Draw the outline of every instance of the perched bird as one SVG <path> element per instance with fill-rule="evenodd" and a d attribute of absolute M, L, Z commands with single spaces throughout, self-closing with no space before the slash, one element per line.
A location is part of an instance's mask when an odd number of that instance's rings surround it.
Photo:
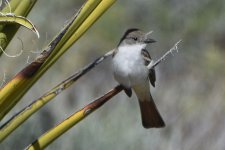
<path fill-rule="evenodd" d="M 114 77 L 117 82 L 122 85 L 127 96 L 131 97 L 132 93 L 132 88 L 136 94 L 139 101 L 140 108 L 142 120 L 142 123 L 145 128 L 157 128 L 164 127 L 165 124 L 161 116 L 158 111 L 150 92 L 150 87 L 149 80 L 153 87 L 155 83 L 156 78 L 154 69 L 148 69 L 147 66 L 152 60 L 146 48 L 147 44 L 157 42 L 149 37 L 149 33 L 145 33 L 138 29 L 132 28 L 134 29 L 128 29 L 123 36 L 114 52 L 112 61 Z"/>

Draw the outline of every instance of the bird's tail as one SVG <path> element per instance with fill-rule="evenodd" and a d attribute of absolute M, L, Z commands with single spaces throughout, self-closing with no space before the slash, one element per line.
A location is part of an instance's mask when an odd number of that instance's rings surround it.
<path fill-rule="evenodd" d="M 161 128 L 165 126 L 165 124 L 152 98 L 150 94 L 150 101 L 148 97 L 148 99 L 143 99 L 141 100 L 139 99 L 140 108 L 142 120 L 142 123 L 145 128 Z"/>

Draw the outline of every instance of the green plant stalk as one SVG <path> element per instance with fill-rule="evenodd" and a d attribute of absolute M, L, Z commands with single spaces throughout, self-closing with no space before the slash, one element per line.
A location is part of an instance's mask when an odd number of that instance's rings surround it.
<path fill-rule="evenodd" d="M 22 16 L 26 15 L 27 16 L 30 11 L 33 7 L 37 0 L 22 0 L 16 8 L 14 12 L 13 12 L 15 15 Z"/>
<path fill-rule="evenodd" d="M 4 8 L 3 8 L 1 12 L 4 13 L 10 13 L 10 9 L 11 8 L 11 10 L 13 13 L 18 6 L 23 0 L 18 1 L 20 0 L 11 0 L 10 3 L 10 8 L 9 7 L 7 4 Z"/>
<path fill-rule="evenodd" d="M 0 46 L 4 48 L 6 47 L 7 43 L 7 36 L 3 33 L 0 32 Z M 2 50 L 0 53 L 0 57 L 2 52 Z"/>
<path fill-rule="evenodd" d="M 76 32 L 73 34 L 76 34 L 76 38 L 74 39 L 69 43 L 67 43 L 67 49 L 63 49 L 63 51 L 60 50 L 61 48 L 56 45 L 56 49 L 61 51 L 59 53 L 61 54 L 54 54 L 54 50 L 50 55 L 44 63 L 43 65 L 37 67 L 35 71 L 33 69 L 31 74 L 30 75 L 28 71 L 29 77 L 26 76 L 28 75 L 23 76 L 23 74 L 17 74 L 15 78 L 10 81 L 4 88 L 0 90 L 0 106 L 1 110 L 0 115 L 0 119 L 2 119 L 7 113 L 21 98 L 28 90 L 49 67 L 67 50 L 84 32 L 97 20 L 99 16 L 94 16 L 97 15 L 101 15 L 107 9 L 112 5 L 115 0 L 105 0 L 100 3 L 102 8 L 96 7 L 99 9 L 93 9 L 99 13 L 95 13 L 95 15 L 90 18 L 88 16 L 89 24 L 87 20 L 84 26 L 82 23 Z M 31 68 L 32 68 L 33 63 L 31 66 L 27 66 Z M 90 0 L 91 2 L 95 2 L 96 1 Z M 69 31 L 65 34 L 67 35 Z M 85 4 L 89 4 L 88 2 Z M 71 26 L 69 30 L 72 28 Z"/>
<path fill-rule="evenodd" d="M 78 13 L 80 14 L 76 17 L 76 19 L 68 30 L 66 34 L 64 35 L 62 39 L 57 45 L 55 49 L 52 53 L 53 57 L 55 57 L 54 54 L 59 52 L 62 47 L 71 37 L 74 33 L 82 24 L 99 4 L 102 0 L 88 0 L 81 8 Z M 51 56 L 47 59 L 53 60 L 51 59 L 53 59 Z M 72 45 L 75 41 L 72 41 L 70 44 Z M 48 60 L 45 62 L 47 63 Z M 51 40 L 50 44 L 52 42 Z M 78 34 L 80 34 L 79 32 Z"/>
<path fill-rule="evenodd" d="M 13 15 L 18 16 L 27 16 L 30 11 L 33 7 L 37 0 L 11 0 L 10 3 L 10 7 L 9 9 L 9 6 L 7 5 L 5 6 L 1 12 L 1 13 L 6 14 L 11 13 Z M 11 8 L 11 11 L 10 13 L 10 9 Z"/>
<path fill-rule="evenodd" d="M 6 115 L 3 113 L 7 113 L 8 109 L 9 109 L 14 106 L 17 101 L 13 101 L 15 98 L 21 92 L 14 87 L 16 87 L 21 86 L 27 82 L 28 82 L 28 79 L 32 77 L 38 70 L 43 63 L 44 63 L 47 58 L 51 53 L 59 41 L 62 39 L 63 35 L 65 35 L 66 32 L 73 22 L 75 18 L 74 16 L 74 19 L 70 21 L 70 22 L 61 32 L 55 39 L 52 43 L 49 44 L 49 48 L 45 50 L 40 54 L 38 58 L 26 67 L 21 71 L 8 83 L 1 89 L 0 94 L 0 111 L 1 109 L 0 115 L 2 116 Z M 12 100 L 10 101 L 7 99 L 3 99 L 7 97 L 8 95 Z M 9 95 L 11 94 L 9 93 L 13 93 L 13 95 Z M 26 86 L 25 84 L 24 86 Z M 11 97 L 9 96 L 13 96 Z M 15 97 L 13 97 L 14 95 Z"/>
<path fill-rule="evenodd" d="M 70 129 L 72 127 L 81 121 L 90 114 L 99 108 L 106 102 L 112 98 L 114 96 L 123 90 L 123 88 L 122 86 L 118 86 L 111 90 L 107 93 L 86 106 L 66 119 L 55 127 L 48 131 L 40 137 L 34 142 L 25 149 L 28 150 L 32 150 L 43 149 L 46 147 L 60 136 Z"/>
<path fill-rule="evenodd" d="M 10 3 L 10 8 L 9 5 L 7 5 L 2 9 L 1 13 L 5 14 L 10 13 L 10 9 L 13 13 L 14 12 L 16 8 L 19 4 L 20 1 L 16 0 L 11 0 Z M 6 24 L 0 24 L 0 33 L 1 33 L 5 25 Z"/>
<path fill-rule="evenodd" d="M 58 55 L 62 55 L 66 50 L 67 49 L 71 47 L 73 43 L 79 39 L 87 30 L 89 26 L 93 24 L 95 21 L 96 20 L 106 11 L 109 7 L 110 6 L 116 1 L 114 0 L 103 0 L 89 16 L 83 23 L 76 32 L 74 32 L 70 39 L 68 39 L 64 45 L 62 47 L 59 53 L 58 54 Z M 82 34 L 77 34 L 77 33 L 81 33 Z"/>
<path fill-rule="evenodd" d="M 89 64 L 64 81 L 42 96 L 26 107 L 21 111 L 15 115 L 8 121 L 0 127 L 0 142 L 1 142 L 11 133 L 17 128 L 33 114 L 46 104 L 55 97 L 63 91 L 69 87 L 76 81 L 81 77 L 92 69 L 108 57 L 112 55 L 113 51 L 114 50 L 110 51 L 104 55 L 98 58 L 93 62 Z"/>
<path fill-rule="evenodd" d="M 86 32 L 90 25 L 91 26 L 107 9 L 116 1 L 114 0 L 103 0 L 83 23 L 77 30 L 78 31 L 74 31 L 72 36 L 64 43 L 57 54 L 52 58 L 49 60 L 49 64 L 45 66 L 43 66 L 43 70 L 45 70 L 45 68 L 49 68 L 49 66 L 55 62 L 58 58 L 66 52 L 66 50 L 72 46 L 74 42 L 75 42 Z"/>
<path fill-rule="evenodd" d="M 11 0 L 10 2 L 11 10 L 12 8 L 12 13 L 16 15 L 17 16 L 22 16 L 26 17 L 36 2 L 38 0 Z M 3 50 L 5 50 L 9 43 L 12 39 L 18 30 L 20 26 L 16 24 L 1 24 L 0 27 L 0 34 L 6 34 L 2 37 L 7 37 L 3 39 L 0 39 L 0 41 L 3 41 L 0 46 L 1 46 Z M 9 13 L 9 8 L 7 5 L 3 10 L 2 12 L 5 13 Z M 0 53 L 0 57 L 2 53 L 2 51 L 1 50 Z"/>
<path fill-rule="evenodd" d="M 48 56 L 42 58 L 36 62 L 32 63 L 29 65 L 15 76 L 0 92 L 0 110 L 1 110 L 0 114 L 0 118 L 4 117 L 9 110 L 17 103 L 26 92 L 34 83 L 36 80 L 32 82 L 32 78 L 37 77 L 36 79 L 37 79 L 49 68 L 46 68 L 46 70 L 41 69 L 42 65 L 49 65 L 48 60 L 54 59 L 54 55 L 52 55 L 52 53 L 54 54 L 54 52 L 59 50 L 58 45 L 59 44 L 63 42 L 63 39 L 66 40 L 68 39 L 62 38 L 68 34 L 71 34 L 71 31 L 73 31 L 73 28 L 77 26 L 74 22 L 81 24 L 83 22 L 79 22 L 79 20 L 85 20 L 87 16 L 85 12 L 90 13 L 92 12 L 86 10 L 89 10 L 91 5 L 93 6 L 91 8 L 93 11 L 96 5 L 95 3 L 99 4 L 99 1 L 92 0 L 88 0 L 81 9 L 73 18 L 68 24 L 54 39 L 48 46 L 44 52 L 47 51 L 46 52 Z M 38 71 L 42 72 L 40 73 L 42 74 L 37 75 Z M 61 32 L 63 32 L 63 36 L 61 36 Z M 65 28 L 66 29 L 66 33 L 64 33 Z M 50 57 L 49 55 L 48 53 L 50 53 Z M 14 94 L 9 94 L 12 93 Z"/>
<path fill-rule="evenodd" d="M 3 88 L 0 93 L 0 97 L 2 97 L 0 100 L 0 107 L 1 113 L 0 111 L 1 116 L 4 116 L 10 108 L 14 106 L 17 101 L 9 101 L 9 100 L 5 98 L 8 96 L 15 96 L 15 97 L 11 97 L 12 100 L 21 93 L 14 87 L 22 86 L 26 86 L 26 85 L 25 83 L 29 81 L 27 80 L 32 77 L 37 71 L 40 67 L 46 60 L 54 49 L 57 44 L 62 38 L 73 22 L 76 17 L 76 15 L 67 25 L 55 39 L 55 40 L 50 43 L 48 48 L 41 53 L 38 58 L 26 67 L 20 72 Z M 10 93 L 13 93 L 13 95 L 10 95 Z"/>
<path fill-rule="evenodd" d="M 24 17 L 20 16 L 14 16 L 6 14 L 7 15 L 0 16 L 0 23 L 11 23 L 18 24 L 25 27 L 26 28 L 34 32 L 37 36 L 39 39 L 39 33 L 36 28 L 31 21 Z"/>

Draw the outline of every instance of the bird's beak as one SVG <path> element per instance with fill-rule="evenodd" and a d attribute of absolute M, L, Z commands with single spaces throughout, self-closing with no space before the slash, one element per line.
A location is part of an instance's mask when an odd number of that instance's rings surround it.
<path fill-rule="evenodd" d="M 155 40 L 150 38 L 146 38 L 144 41 L 144 43 L 148 44 L 151 43 L 155 43 L 157 41 Z"/>
<path fill-rule="evenodd" d="M 153 31 L 149 31 L 149 32 L 145 34 L 144 39 L 144 43 L 148 44 L 150 43 L 154 43 L 157 42 L 153 39 L 152 39 L 149 37 L 150 35 Z"/>

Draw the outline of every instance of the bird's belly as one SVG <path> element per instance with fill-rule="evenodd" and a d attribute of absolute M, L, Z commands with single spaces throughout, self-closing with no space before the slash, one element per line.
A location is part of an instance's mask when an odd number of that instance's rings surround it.
<path fill-rule="evenodd" d="M 148 76 L 148 70 L 146 66 L 144 65 L 144 61 L 141 55 L 141 54 L 137 55 L 131 55 L 133 56 L 125 55 L 118 55 L 118 57 L 115 56 L 113 60 L 114 76 L 117 81 L 124 86 L 128 88 L 132 87 L 139 84 L 143 84 L 147 82 Z"/>

